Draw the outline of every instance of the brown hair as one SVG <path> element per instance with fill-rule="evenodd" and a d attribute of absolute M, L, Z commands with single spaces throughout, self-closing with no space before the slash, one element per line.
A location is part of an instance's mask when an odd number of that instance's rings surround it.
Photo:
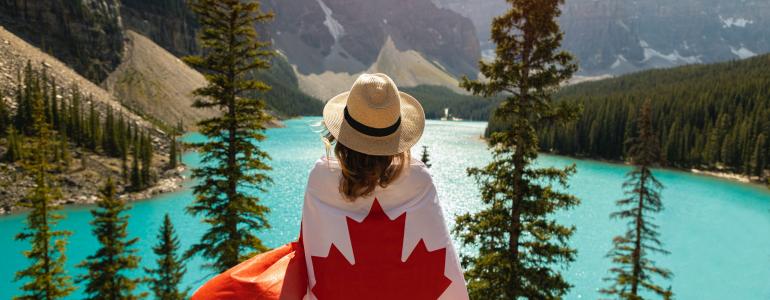
<path fill-rule="evenodd" d="M 340 181 L 339 190 L 349 201 L 353 201 L 360 197 L 371 195 L 377 186 L 384 188 L 397 179 L 404 169 L 409 163 L 410 156 L 409 151 L 394 155 L 388 156 L 377 156 L 361 153 L 353 150 L 345 146 L 338 142 L 335 146 L 334 152 L 339 161 L 342 172 L 342 176 Z"/>

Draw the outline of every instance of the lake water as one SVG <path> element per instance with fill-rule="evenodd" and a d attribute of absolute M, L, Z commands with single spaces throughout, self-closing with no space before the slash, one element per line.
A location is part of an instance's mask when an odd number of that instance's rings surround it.
<path fill-rule="evenodd" d="M 671 255 L 654 258 L 659 265 L 673 270 L 675 276 L 670 282 L 678 299 L 770 299 L 770 192 L 764 188 L 675 171 L 660 170 L 655 173 L 666 186 L 663 195 L 666 210 L 656 217 L 666 249 L 672 251 Z M 571 242 L 579 251 L 577 261 L 563 271 L 574 287 L 566 299 L 598 299 L 598 289 L 608 286 L 603 280 L 611 263 L 605 256 L 611 246 L 612 237 L 624 231 L 623 224 L 609 219 L 608 215 L 615 210 L 614 201 L 622 196 L 621 185 L 628 170 L 626 166 L 544 155 L 539 162 L 544 165 L 562 166 L 576 162 L 579 173 L 572 178 L 569 190 L 582 199 L 582 205 L 573 210 L 560 213 L 557 217 L 563 224 L 574 224 L 578 230 Z M 319 118 L 304 118 L 287 121 L 286 128 L 268 130 L 268 140 L 262 145 L 271 155 L 273 185 L 269 187 L 269 194 L 263 196 L 263 203 L 272 209 L 269 219 L 273 228 L 258 234 L 270 246 L 277 246 L 292 241 L 298 236 L 302 202 L 306 178 L 313 163 L 325 152 L 318 135 L 311 126 Z M 457 123 L 429 121 L 424 138 L 414 152 L 420 152 L 422 143 L 430 147 L 433 174 L 446 214 L 450 216 L 477 209 L 480 203 L 477 185 L 466 174 L 467 167 L 484 165 L 491 157 L 480 137 L 487 124 L 468 122 Z M 150 248 L 156 241 L 156 233 L 164 214 L 170 213 L 185 248 L 197 240 L 205 228 L 199 221 L 184 213 L 184 208 L 192 199 L 189 181 L 183 190 L 132 204 L 129 232 L 132 237 L 140 237 L 137 247 L 144 266 L 154 266 L 154 257 Z M 21 253 L 29 246 L 12 239 L 23 228 L 24 214 L 0 217 L 0 299 L 8 299 L 17 294 L 19 284 L 13 282 L 14 272 L 28 265 Z M 68 247 L 68 269 L 71 275 L 83 274 L 83 270 L 73 267 L 98 247 L 88 223 L 91 219 L 88 206 L 70 206 L 63 211 L 67 218 L 58 227 L 74 231 Z M 185 284 L 197 287 L 213 274 L 199 268 L 203 261 L 196 259 L 189 263 Z M 194 167 L 198 160 L 196 153 L 188 153 L 182 160 Z M 83 289 L 78 289 L 70 298 L 81 299 Z M 455 226 L 450 218 L 448 226 Z M 194 140 L 200 136 L 187 136 Z"/>

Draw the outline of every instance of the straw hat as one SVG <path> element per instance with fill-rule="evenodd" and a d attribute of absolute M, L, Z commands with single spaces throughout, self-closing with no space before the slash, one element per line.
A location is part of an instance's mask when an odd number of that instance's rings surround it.
<path fill-rule="evenodd" d="M 350 91 L 337 95 L 327 102 L 324 108 L 323 115 L 324 122 L 329 131 L 339 143 L 355 151 L 366 154 L 383 156 L 394 155 L 407 151 L 418 142 L 424 130 L 425 120 L 423 108 L 415 98 L 405 93 L 399 91 L 392 79 L 384 74 L 363 74 L 356 81 Z"/>

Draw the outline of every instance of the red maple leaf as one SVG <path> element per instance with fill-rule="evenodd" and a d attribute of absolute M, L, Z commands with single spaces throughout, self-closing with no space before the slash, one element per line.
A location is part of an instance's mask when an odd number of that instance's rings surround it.
<path fill-rule="evenodd" d="M 388 219 L 376 198 L 368 215 L 361 223 L 347 217 L 347 224 L 356 263 L 351 265 L 333 243 L 327 257 L 312 256 L 312 261 L 316 282 L 312 289 L 313 294 L 320 300 L 331 299 L 337 300 L 360 299 L 395 299 L 399 300 L 414 299 L 436 299 L 451 285 L 451 280 L 444 275 L 446 248 L 428 251 L 422 238 L 406 261 L 402 263 L 401 258 L 404 236 L 406 212 L 393 220 Z"/>

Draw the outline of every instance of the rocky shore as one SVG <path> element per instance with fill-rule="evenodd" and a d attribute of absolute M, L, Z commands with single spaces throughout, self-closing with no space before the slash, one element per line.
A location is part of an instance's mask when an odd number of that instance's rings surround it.
<path fill-rule="evenodd" d="M 119 159 L 106 157 L 78 150 L 73 152 L 73 160 L 67 170 L 53 174 L 57 179 L 58 188 L 61 193 L 61 197 L 56 203 L 61 205 L 76 204 L 93 204 L 100 200 L 100 190 L 107 178 L 113 178 L 118 184 L 117 188 L 119 197 L 128 201 L 136 201 L 146 199 L 156 195 L 175 191 L 182 187 L 185 178 L 183 174 L 185 167 L 181 165 L 174 169 L 162 170 L 167 162 L 167 157 L 160 157 L 153 161 L 156 181 L 153 185 L 143 190 L 134 192 L 126 189 L 126 184 L 122 181 L 121 163 Z M 20 209 L 19 204 L 34 185 L 32 177 L 19 164 L 0 163 L 0 215 L 13 213 Z M 0 149 L 1 154 L 4 149 Z"/>

